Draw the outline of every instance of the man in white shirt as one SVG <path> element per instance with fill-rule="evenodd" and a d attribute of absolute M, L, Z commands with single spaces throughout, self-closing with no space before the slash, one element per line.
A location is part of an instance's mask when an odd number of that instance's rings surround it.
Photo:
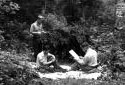
<path fill-rule="evenodd" d="M 47 51 L 44 51 L 40 52 L 37 56 L 37 58 L 36 63 L 38 67 L 42 65 L 49 65 L 54 62 L 56 61 L 55 56 L 50 53 Z"/>
<path fill-rule="evenodd" d="M 36 21 L 32 24 L 31 25 L 30 32 L 34 35 L 40 35 L 42 33 L 46 33 L 43 28 L 43 24 L 42 23 L 45 18 L 46 17 L 44 17 L 41 15 L 39 15 L 37 21 Z"/>
<path fill-rule="evenodd" d="M 98 53 L 93 49 L 89 47 L 87 50 L 87 51 L 84 57 L 80 56 L 79 57 L 75 56 L 77 57 L 74 56 L 74 60 L 77 62 L 72 65 L 72 69 L 70 70 L 77 70 L 81 69 L 81 70 L 85 71 L 89 70 L 87 71 L 94 69 L 92 68 L 96 68 L 98 65 L 97 61 Z"/>
<path fill-rule="evenodd" d="M 44 66 L 42 67 L 47 66 L 48 67 L 52 66 L 56 69 L 60 69 L 60 70 L 64 71 L 64 69 L 61 68 L 57 63 L 55 56 L 53 54 L 49 53 L 49 50 L 46 50 L 41 52 L 37 55 L 37 59 L 36 62 L 38 69 L 40 66 Z M 66 71 L 67 70 L 65 70 L 65 71 Z"/>
<path fill-rule="evenodd" d="M 46 18 L 41 15 L 39 15 L 37 21 L 35 21 L 32 25 L 31 23 L 30 32 L 33 37 L 33 47 L 34 53 L 34 57 L 33 61 L 36 61 L 37 54 L 43 49 L 41 49 L 42 47 L 42 42 L 40 38 L 41 38 L 41 34 L 44 33 L 46 33 L 43 28 L 43 24 L 42 23 L 44 20 Z"/>

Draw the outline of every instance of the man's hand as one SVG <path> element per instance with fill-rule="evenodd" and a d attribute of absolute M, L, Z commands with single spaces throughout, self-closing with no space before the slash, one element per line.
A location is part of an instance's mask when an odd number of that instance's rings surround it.
<path fill-rule="evenodd" d="M 48 33 L 46 31 L 42 31 L 42 33 Z"/>
<path fill-rule="evenodd" d="M 79 56 L 80 59 L 83 59 L 83 56 Z"/>
<path fill-rule="evenodd" d="M 37 32 L 38 35 L 42 34 L 40 33 L 42 32 Z"/>
<path fill-rule="evenodd" d="M 84 63 L 83 59 L 78 59 L 77 62 L 82 65 L 84 65 Z"/>

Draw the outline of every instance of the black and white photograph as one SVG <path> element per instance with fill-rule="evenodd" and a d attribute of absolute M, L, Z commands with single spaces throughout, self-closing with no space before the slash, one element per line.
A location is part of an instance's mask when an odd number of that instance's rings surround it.
<path fill-rule="evenodd" d="M 0 85 L 125 85 L 125 0 L 0 0 Z"/>

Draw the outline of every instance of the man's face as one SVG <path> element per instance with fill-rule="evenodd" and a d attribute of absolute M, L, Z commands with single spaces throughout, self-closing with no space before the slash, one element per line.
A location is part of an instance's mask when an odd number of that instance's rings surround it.
<path fill-rule="evenodd" d="M 44 54 L 44 55 L 48 55 L 49 51 L 45 51 Z"/>
<path fill-rule="evenodd" d="M 44 19 L 38 19 L 37 22 L 39 24 L 41 24 L 43 20 Z"/>

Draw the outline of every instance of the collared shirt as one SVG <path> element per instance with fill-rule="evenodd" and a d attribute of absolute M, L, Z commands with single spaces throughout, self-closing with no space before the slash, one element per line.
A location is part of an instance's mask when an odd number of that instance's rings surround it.
<path fill-rule="evenodd" d="M 79 64 L 80 63 L 82 65 L 95 66 L 97 65 L 97 59 L 98 53 L 94 50 L 92 48 L 88 48 L 87 52 L 86 52 L 85 56 L 77 60 Z"/>
<path fill-rule="evenodd" d="M 36 63 L 38 67 L 41 65 L 46 65 L 44 63 L 54 60 L 55 60 L 55 56 L 50 53 L 49 53 L 46 55 L 45 56 L 43 51 L 41 52 L 37 55 L 37 58 Z M 50 60 L 49 61 L 49 59 L 50 59 Z"/>
<path fill-rule="evenodd" d="M 42 32 L 43 30 L 43 25 L 42 24 L 38 25 L 37 26 L 37 21 L 35 22 L 31 25 L 30 31 L 31 33 L 34 32 Z"/>

